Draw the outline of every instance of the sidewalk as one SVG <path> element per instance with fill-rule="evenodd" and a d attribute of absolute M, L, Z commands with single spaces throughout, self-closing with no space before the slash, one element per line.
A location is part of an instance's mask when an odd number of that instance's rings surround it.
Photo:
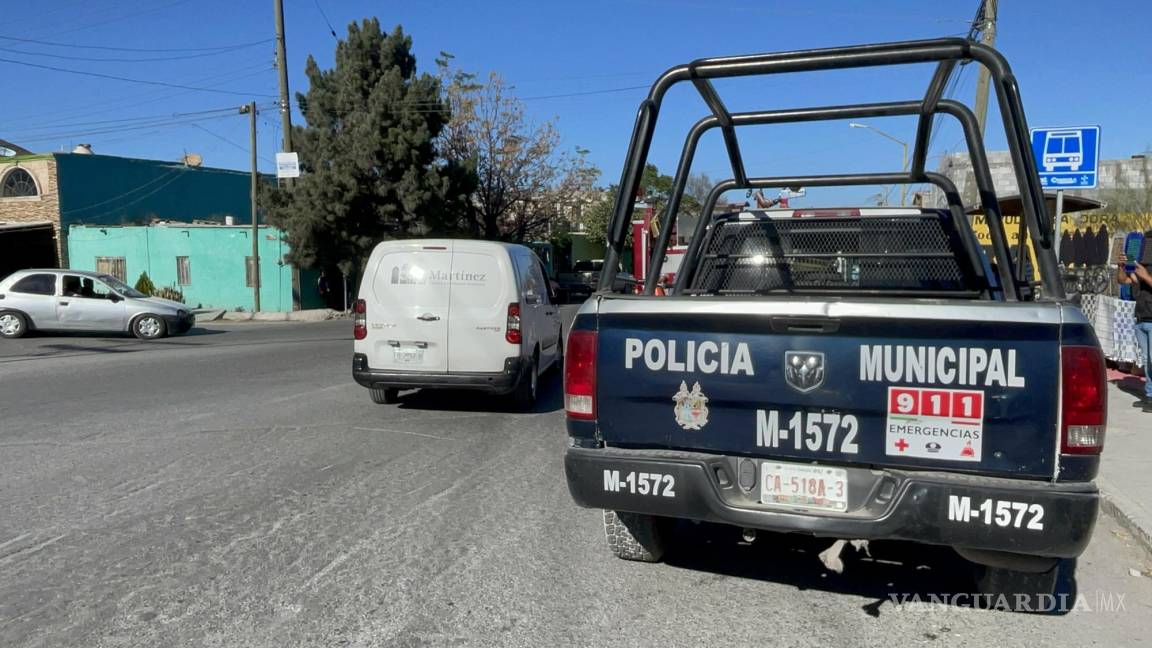
<path fill-rule="evenodd" d="M 1152 415 L 1130 405 L 1143 393 L 1143 379 L 1109 369 L 1108 376 L 1109 383 L 1108 424 L 1100 471 L 1097 482 L 1102 494 L 1102 506 L 1150 550 L 1152 550 Z"/>
<path fill-rule="evenodd" d="M 271 322 L 315 322 L 336 319 L 347 319 L 351 317 L 351 313 L 329 309 L 317 309 L 281 312 L 275 311 L 261 311 L 256 313 L 244 311 L 227 311 L 216 309 L 202 309 L 194 311 L 198 323 L 222 320 L 232 322 L 250 321 Z"/>

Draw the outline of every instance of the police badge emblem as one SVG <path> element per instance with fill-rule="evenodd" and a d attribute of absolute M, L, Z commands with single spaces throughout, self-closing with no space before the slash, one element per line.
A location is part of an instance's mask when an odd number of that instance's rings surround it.
<path fill-rule="evenodd" d="M 702 391 L 699 382 L 695 382 L 691 390 L 687 387 L 686 382 L 682 380 L 679 391 L 673 397 L 676 422 L 684 429 L 691 430 L 699 430 L 708 423 L 709 410 L 706 404 L 709 399 Z"/>

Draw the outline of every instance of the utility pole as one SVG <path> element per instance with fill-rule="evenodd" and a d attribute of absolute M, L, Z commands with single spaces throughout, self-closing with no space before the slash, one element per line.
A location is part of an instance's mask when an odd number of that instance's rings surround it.
<path fill-rule="evenodd" d="M 974 38 L 977 34 L 981 34 L 981 43 L 990 47 L 994 46 L 996 33 L 997 8 L 998 0 L 983 0 L 974 20 L 970 34 L 970 38 Z M 980 66 L 975 99 L 975 111 L 981 137 L 984 135 L 985 129 L 989 91 L 989 72 L 986 67 Z"/>
<path fill-rule="evenodd" d="M 282 151 L 287 152 L 292 152 L 291 133 L 291 109 L 289 101 L 289 92 L 283 13 L 283 0 L 274 0 L 276 27 L 276 58 L 279 75 L 280 107 L 283 134 Z"/>
<path fill-rule="evenodd" d="M 239 108 L 240 114 L 250 114 L 251 179 L 251 224 L 252 254 L 252 283 L 254 303 L 254 312 L 259 312 L 261 308 L 260 293 L 260 270 L 259 239 L 257 205 L 258 177 L 257 142 L 257 110 L 255 101 Z"/>

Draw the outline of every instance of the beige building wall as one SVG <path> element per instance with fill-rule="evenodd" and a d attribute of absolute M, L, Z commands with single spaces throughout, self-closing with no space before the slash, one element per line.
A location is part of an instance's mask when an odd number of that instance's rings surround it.
<path fill-rule="evenodd" d="M 0 197 L 0 223 L 31 223 L 48 222 L 53 223 L 61 266 L 67 268 L 67 255 L 63 245 L 64 237 L 60 229 L 60 215 L 58 189 L 57 168 L 54 156 L 24 157 L 13 160 L 0 159 L 0 185 L 13 169 L 20 168 L 31 174 L 37 185 L 38 195 L 31 197 Z"/>

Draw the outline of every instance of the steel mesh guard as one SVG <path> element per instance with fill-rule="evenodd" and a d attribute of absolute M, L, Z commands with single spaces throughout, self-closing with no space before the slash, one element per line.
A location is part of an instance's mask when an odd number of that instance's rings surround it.
<path fill-rule="evenodd" d="M 773 219 L 764 214 L 754 218 L 729 216 L 716 222 L 709 233 L 699 267 L 688 289 L 693 293 L 762 293 L 788 291 L 843 289 L 890 291 L 971 291 L 971 275 L 962 264 L 965 253 L 947 212 L 903 216 L 788 218 Z"/>

